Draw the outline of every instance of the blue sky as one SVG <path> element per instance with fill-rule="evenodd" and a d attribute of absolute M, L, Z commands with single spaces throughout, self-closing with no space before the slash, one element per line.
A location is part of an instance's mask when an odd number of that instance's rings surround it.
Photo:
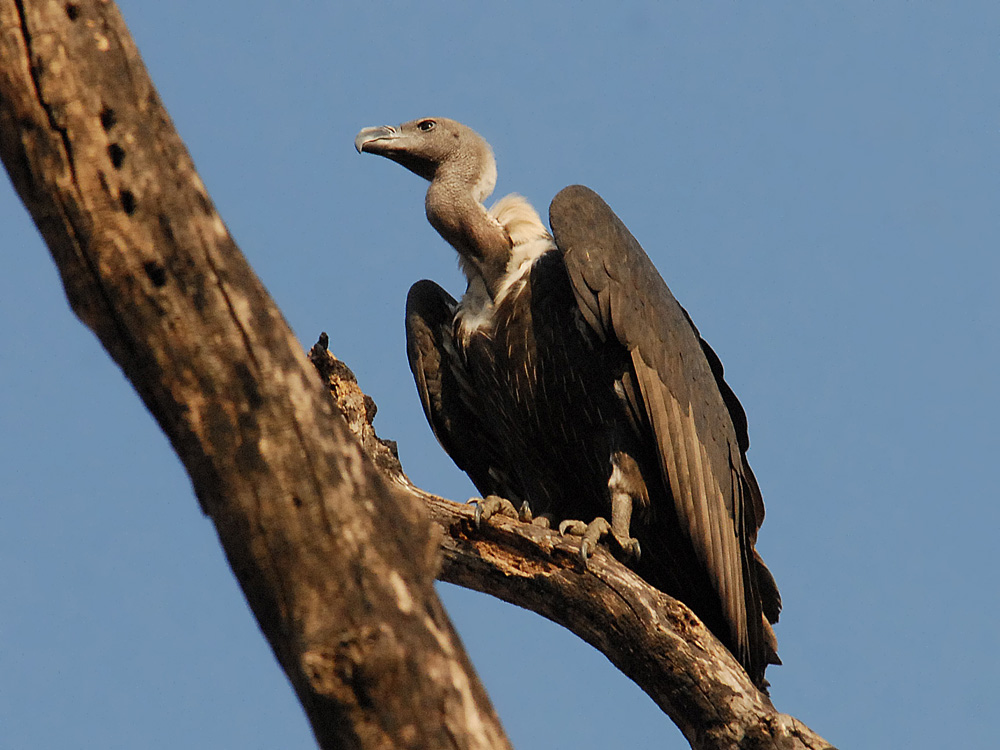
<path fill-rule="evenodd" d="M 784 666 L 769 670 L 773 701 L 840 747 L 992 748 L 998 686 L 997 461 L 1000 204 L 999 6 L 991 3 L 532 3 L 289 3 L 128 0 L 120 4 L 160 92 L 228 226 L 306 347 L 324 330 L 380 407 L 376 428 L 398 442 L 405 469 L 424 488 L 462 501 L 475 492 L 429 435 L 405 362 L 402 313 L 407 288 L 419 278 L 433 278 L 458 294 L 463 290 L 454 255 L 423 218 L 423 181 L 387 161 L 355 154 L 352 139 L 359 128 L 437 114 L 465 121 L 493 143 L 499 166 L 498 196 L 519 191 L 541 210 L 563 185 L 583 182 L 598 191 L 627 223 L 720 356 L 750 418 L 751 459 L 768 507 L 759 547 L 781 586 L 785 607 L 777 632 Z M 0 280 L 0 632 L 0 747 L 291 748 L 312 746 L 311 732 L 242 598 L 178 460 L 116 366 L 68 309 L 53 264 L 5 179 L 0 182 L 0 242 L 6 262 Z M 654 705 L 590 647 L 530 613 L 442 584 L 441 593 L 517 748 L 686 747 L 682 737 Z"/>

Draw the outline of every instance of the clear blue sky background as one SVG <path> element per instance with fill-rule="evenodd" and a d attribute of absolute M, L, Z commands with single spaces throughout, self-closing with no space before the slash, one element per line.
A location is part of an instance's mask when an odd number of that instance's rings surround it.
<path fill-rule="evenodd" d="M 758 545 L 780 584 L 786 606 L 777 632 L 785 665 L 769 671 L 774 702 L 843 748 L 995 748 L 1000 600 L 997 581 L 998 460 L 996 379 L 1000 322 L 999 4 L 993 3 L 565 3 L 290 3 L 128 0 L 121 5 L 152 75 L 224 219 L 306 347 L 324 330 L 379 405 L 378 430 L 399 442 L 404 467 L 425 488 L 464 501 L 474 490 L 433 441 L 418 406 L 403 349 L 402 309 L 409 284 L 425 277 L 462 292 L 454 255 L 423 218 L 423 181 L 387 161 L 354 153 L 357 129 L 432 114 L 458 118 L 481 132 L 495 147 L 500 173 L 497 195 L 519 191 L 541 209 L 567 183 L 595 188 L 630 226 L 723 361 L 750 418 L 751 458 L 769 510 Z M 313 740 L 292 692 L 257 630 L 178 460 L 116 366 L 68 309 L 53 264 L 5 179 L 0 186 L 0 601 L 0 748 L 307 748 Z M 439 587 L 517 748 L 684 748 L 681 735 L 647 698 L 588 646 L 536 616 L 449 586 Z"/>

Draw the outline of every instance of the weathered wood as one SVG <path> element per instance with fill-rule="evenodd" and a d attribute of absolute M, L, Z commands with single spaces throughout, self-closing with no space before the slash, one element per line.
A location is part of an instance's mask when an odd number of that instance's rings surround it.
<path fill-rule="evenodd" d="M 737 748 L 779 748 L 791 750 L 822 750 L 832 746 L 799 721 L 776 710 L 767 695 L 758 690 L 738 662 L 686 605 L 647 584 L 605 548 L 599 548 L 583 571 L 580 562 L 578 538 L 561 535 L 557 531 L 499 516 L 480 528 L 475 527 L 473 507 L 429 494 L 410 484 L 395 457 L 395 444 L 379 439 L 371 425 L 375 405 L 360 389 L 352 372 L 327 351 L 325 335 L 310 353 L 310 359 L 324 377 L 348 423 L 389 479 L 428 504 L 433 519 L 443 530 L 444 561 L 439 579 L 485 593 L 535 612 L 563 626 L 601 651 L 668 714 L 696 750 L 717 750 Z"/>
<path fill-rule="evenodd" d="M 434 591 L 439 545 L 423 504 L 383 480 L 346 427 L 280 313 L 230 237 L 154 89 L 116 7 L 100 0 L 0 0 L 0 152 L 16 189 L 43 236 L 60 271 L 70 305 L 127 375 L 185 464 L 203 509 L 213 520 L 230 563 L 268 641 L 301 700 L 323 748 L 502 748 L 510 745 Z"/>

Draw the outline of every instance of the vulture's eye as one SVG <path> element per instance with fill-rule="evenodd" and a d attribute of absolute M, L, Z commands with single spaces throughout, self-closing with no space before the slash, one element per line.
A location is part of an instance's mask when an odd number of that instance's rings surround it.
<path fill-rule="evenodd" d="M 417 126 L 421 131 L 426 132 L 433 130 L 437 123 L 433 120 L 425 120 L 420 122 Z"/>

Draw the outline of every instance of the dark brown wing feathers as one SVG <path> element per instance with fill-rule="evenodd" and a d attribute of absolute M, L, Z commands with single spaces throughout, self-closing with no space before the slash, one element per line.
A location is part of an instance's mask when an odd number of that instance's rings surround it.
<path fill-rule="evenodd" d="M 645 252 L 603 200 L 587 188 L 573 185 L 559 193 L 550 206 L 550 222 L 555 240 L 563 256 L 582 315 L 601 339 L 615 339 L 629 350 L 648 419 L 658 448 L 664 480 L 673 496 L 678 519 L 687 530 L 696 555 L 714 585 L 742 662 L 751 664 L 754 678 L 762 678 L 765 663 L 770 660 L 760 612 L 774 622 L 781 605 L 773 579 L 753 548 L 764 511 L 758 487 L 744 456 L 748 445 L 746 417 L 736 397 L 723 378 L 722 365 L 668 289 Z"/>
<path fill-rule="evenodd" d="M 423 280 L 414 284 L 408 293 L 406 309 L 406 334 L 408 359 L 425 415 L 436 437 L 444 449 L 460 468 L 468 474 L 483 496 L 497 492 L 491 471 L 497 464 L 489 443 L 481 439 L 483 432 L 474 396 L 453 359 L 453 323 L 457 302 L 440 285 L 428 280 Z"/>

